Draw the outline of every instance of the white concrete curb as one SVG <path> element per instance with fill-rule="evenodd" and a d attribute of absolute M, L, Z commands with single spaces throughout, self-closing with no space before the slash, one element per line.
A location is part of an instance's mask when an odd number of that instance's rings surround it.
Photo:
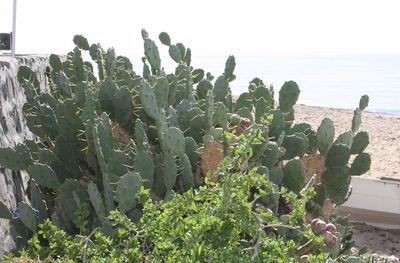
<path fill-rule="evenodd" d="M 352 176 L 352 193 L 348 201 L 339 208 L 339 213 L 344 214 L 350 214 L 353 220 L 386 229 L 400 229 L 400 180 L 387 178 L 385 179 L 370 178 L 357 176 Z"/>

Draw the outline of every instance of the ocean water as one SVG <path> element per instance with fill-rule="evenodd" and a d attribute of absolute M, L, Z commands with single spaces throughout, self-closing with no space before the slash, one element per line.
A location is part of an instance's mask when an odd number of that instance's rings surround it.
<path fill-rule="evenodd" d="M 307 105 L 349 109 L 353 109 L 358 106 L 359 98 L 366 93 L 370 99 L 368 111 L 400 114 L 400 53 L 398 54 L 346 54 L 292 55 L 235 55 L 236 61 L 235 74 L 238 78 L 230 84 L 233 94 L 238 95 L 247 90 L 249 82 L 255 77 L 261 78 L 265 84 L 272 84 L 276 92 L 276 100 L 279 90 L 285 81 L 292 80 L 297 82 L 301 91 L 298 102 Z M 225 62 L 229 54 L 225 56 L 193 56 L 191 65 L 195 68 L 202 68 L 210 72 L 216 77 L 223 73 Z M 167 72 L 173 71 L 174 64 L 168 58 L 163 56 L 162 62 Z M 141 65 L 136 64 L 135 69 L 141 72 Z"/>
<path fill-rule="evenodd" d="M 238 78 L 231 84 L 232 92 L 237 95 L 247 90 L 249 81 L 255 77 L 259 77 L 267 84 L 272 84 L 278 96 L 278 91 L 286 81 L 291 80 L 296 81 L 301 91 L 298 102 L 306 105 L 353 109 L 358 106 L 359 98 L 366 93 L 370 99 L 368 110 L 396 114 L 400 114 L 400 54 L 370 55 L 356 54 L 358 55 L 326 55 L 282 56 L 275 55 L 267 56 L 235 56 L 237 65 L 235 73 Z M 195 68 L 197 63 L 208 68 L 217 76 L 223 72 L 226 57 L 200 57 L 192 59 Z"/>

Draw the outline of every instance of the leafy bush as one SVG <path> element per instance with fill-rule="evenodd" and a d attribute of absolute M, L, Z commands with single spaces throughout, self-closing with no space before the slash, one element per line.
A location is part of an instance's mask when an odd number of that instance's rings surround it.
<path fill-rule="evenodd" d="M 243 167 L 243 163 L 247 163 L 252 156 L 252 145 L 264 128 L 250 129 L 247 135 L 239 137 L 239 142 L 232 157 L 224 159 L 214 174 L 210 174 L 208 179 L 218 174 L 221 182 L 209 182 L 195 190 L 176 195 L 168 202 L 161 201 L 157 202 L 151 199 L 150 192 L 142 187 L 137 195 L 138 205 L 143 206 L 142 215 L 133 222 L 125 215 L 118 211 L 112 211 L 108 217 L 107 229 L 96 228 L 87 236 L 72 236 L 55 226 L 48 219 L 42 224 L 29 242 L 26 250 L 22 252 L 22 258 L 58 259 L 62 261 L 119 262 L 210 262 L 292 262 L 296 261 L 323 262 L 332 257 L 346 262 L 346 251 L 338 251 L 340 244 L 325 243 L 320 231 L 315 231 L 315 226 L 305 223 L 305 202 L 315 194 L 312 188 L 304 189 L 302 197 L 288 191 L 283 186 L 280 190 L 263 174 L 255 167 Z M 291 204 L 291 212 L 281 205 L 275 213 L 263 205 L 265 198 L 272 199 L 277 195 Z M 335 234 L 340 234 L 334 225 L 330 224 L 331 231 Z M 275 199 L 274 205 L 278 205 L 279 200 Z"/>
<path fill-rule="evenodd" d="M 34 72 L 26 67 L 20 67 L 18 77 L 27 99 L 23 111 L 29 129 L 37 136 L 38 140 L 27 140 L 13 148 L 0 148 L 0 164 L 12 170 L 26 170 L 30 176 L 29 187 L 30 204 L 21 203 L 16 211 L 10 211 L 0 201 L 0 217 L 10 220 L 17 249 L 25 248 L 28 238 L 37 236 L 38 226 L 48 220 L 71 235 L 88 235 L 97 229 L 106 236 L 112 235 L 111 225 L 115 217 L 108 217 L 115 209 L 134 221 L 151 216 L 145 209 L 149 203 L 138 200 L 137 195 L 144 186 L 155 207 L 170 205 L 167 201 L 174 200 L 171 206 L 177 205 L 179 198 L 175 193 L 182 193 L 185 199 L 194 193 L 201 194 L 206 176 L 211 173 L 210 182 L 216 183 L 215 192 L 221 187 L 227 187 L 222 174 L 215 172 L 224 158 L 236 158 L 246 153 L 246 158 L 232 170 L 222 167 L 225 173 L 232 173 L 229 177 L 253 178 L 253 174 L 262 175 L 263 180 L 251 182 L 256 190 L 248 198 L 252 199 L 261 183 L 269 194 L 253 199 L 278 219 L 285 214 L 306 216 L 306 224 L 318 217 L 329 222 L 333 207 L 346 201 L 350 193 L 351 176 L 364 174 L 370 167 L 370 156 L 364 151 L 369 142 L 368 133 L 359 130 L 362 111 L 368 106 L 368 96 L 363 96 L 354 114 L 351 129 L 335 138 L 334 126 L 329 118 L 324 119 L 316 132 L 308 123 L 294 124 L 294 106 L 301 91 L 294 81 L 287 81 L 279 91 L 279 107 L 275 103 L 273 86 L 268 87 L 258 78 L 251 81 L 247 92 L 240 95 L 236 100 L 232 98 L 230 83 L 234 80 L 235 58 L 231 55 L 227 60 L 223 74 L 215 79 L 209 72 L 191 67 L 191 50 L 180 43 L 173 44 L 167 32 L 159 35 L 160 42 L 168 47 L 170 56 L 177 64 L 175 72 L 168 74 L 163 70 L 157 46 L 143 29 L 144 52 L 142 77 L 134 72 L 129 59 L 116 55 L 113 49 L 103 50 L 99 44 L 90 44 L 83 36 L 74 36 L 75 49 L 64 59 L 54 55 L 50 56 L 49 90 L 41 92 Z M 335 239 L 341 245 L 346 239 L 346 227 L 339 229 L 324 241 Z M 239 152 L 241 139 L 252 138 L 244 153 Z M 278 236 L 285 240 L 286 235 L 297 231 L 279 228 Z M 282 224 L 301 226 L 303 221 L 294 222 L 289 215 Z M 231 227 L 243 230 L 230 216 L 235 216 L 229 211 L 227 220 L 233 220 Z M 334 256 L 348 250 L 349 245 L 340 248 L 337 244 Z M 85 51 L 97 65 L 96 70 L 91 62 L 83 60 Z M 312 198 L 305 198 L 305 188 L 315 193 Z M 305 209 L 295 209 L 300 199 L 304 201 Z M 305 240 L 301 238 L 293 243 L 294 248 Z M 357 157 L 349 164 L 351 154 Z M 248 229 L 250 238 L 255 233 Z M 250 225 L 250 218 L 244 219 Z M 249 193 L 244 191 L 242 197 Z M 237 243 L 231 245 L 233 250 Z"/>

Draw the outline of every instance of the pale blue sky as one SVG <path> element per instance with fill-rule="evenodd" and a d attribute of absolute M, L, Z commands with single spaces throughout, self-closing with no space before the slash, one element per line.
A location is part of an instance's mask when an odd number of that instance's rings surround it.
<path fill-rule="evenodd" d="M 100 42 L 104 47 L 113 46 L 121 53 L 141 54 L 143 49 L 140 28 L 146 28 L 152 38 L 156 39 L 160 31 L 167 31 L 175 42 L 182 42 L 191 48 L 193 53 L 197 55 L 260 54 L 277 53 L 400 53 L 399 14 L 400 2 L 388 0 L 371 1 L 365 0 L 345 0 L 325 1 L 319 0 L 289 1 L 250 1 L 221 0 L 185 1 L 181 0 L 161 1 L 152 0 L 140 1 L 116 0 L 110 1 L 100 0 L 18 0 L 17 43 L 17 53 L 63 53 L 73 48 L 72 39 L 73 35 L 78 33 L 87 36 L 90 42 Z M 7 32 L 11 30 L 12 0 L 0 0 L 0 32 Z"/>

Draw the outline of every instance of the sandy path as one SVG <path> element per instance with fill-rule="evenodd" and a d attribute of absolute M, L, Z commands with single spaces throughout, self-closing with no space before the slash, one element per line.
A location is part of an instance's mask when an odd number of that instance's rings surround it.
<path fill-rule="evenodd" d="M 370 171 L 365 174 L 365 176 L 380 178 L 381 177 L 388 177 L 400 179 L 400 115 L 395 115 L 379 113 L 362 112 L 362 123 L 360 129 L 368 132 L 370 136 L 370 143 L 365 152 L 371 153 L 372 162 Z M 324 117 L 329 117 L 335 124 L 336 136 L 343 132 L 351 129 L 351 123 L 354 111 L 348 110 L 327 108 L 323 107 L 313 107 L 302 105 L 295 105 L 295 118 L 297 123 L 304 122 L 310 123 L 316 130 Z"/>

